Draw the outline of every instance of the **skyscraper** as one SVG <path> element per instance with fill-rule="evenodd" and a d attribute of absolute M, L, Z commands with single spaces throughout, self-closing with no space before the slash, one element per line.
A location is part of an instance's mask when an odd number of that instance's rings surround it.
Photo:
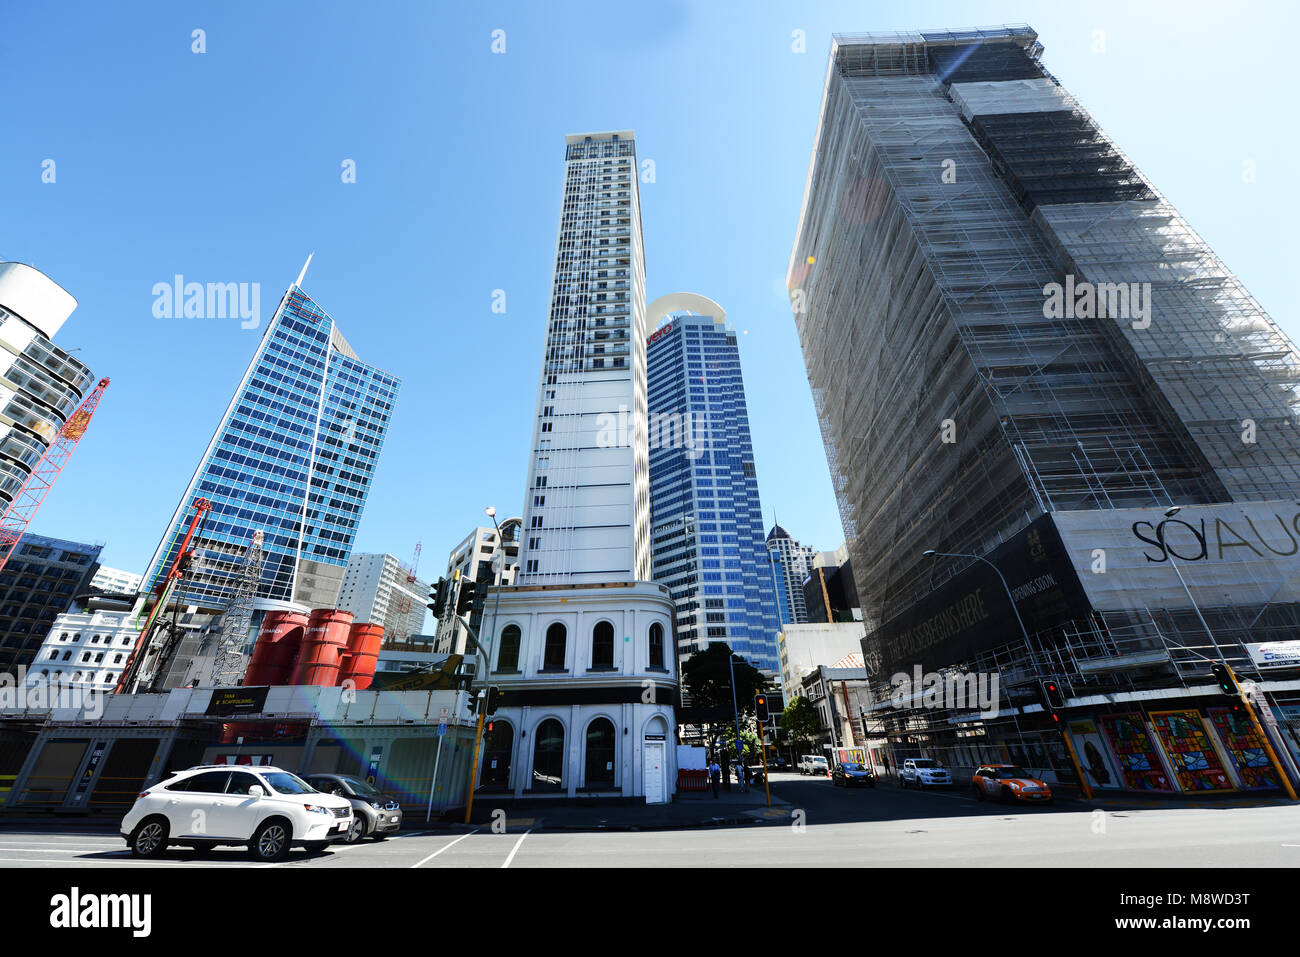
<path fill-rule="evenodd" d="M 300 289 L 301 275 L 283 296 L 164 534 L 144 580 L 150 590 L 171 566 L 188 523 L 187 510 L 196 497 L 206 498 L 213 506 L 194 543 L 201 554 L 177 598 L 210 611 L 225 607 L 237 582 L 238 562 L 256 531 L 263 531 L 266 561 L 258 597 L 264 603 L 290 603 L 314 608 L 334 605 L 400 386 L 398 379 L 360 360 L 330 317 Z"/>
<path fill-rule="evenodd" d="M 73 610 L 74 599 L 89 592 L 91 580 L 96 572 L 102 545 L 85 544 L 40 536 L 29 533 L 23 536 L 0 576 L 0 669 L 10 670 L 19 665 L 30 664 L 59 614 Z"/>
<path fill-rule="evenodd" d="M 46 275 L 23 263 L 0 262 L 0 512 L 4 511 L 72 413 L 90 391 L 96 381 L 90 369 L 51 341 L 77 306 L 76 300 Z"/>
<path fill-rule="evenodd" d="M 631 132 L 567 136 L 564 194 L 543 365 L 536 410 L 525 512 L 521 583 L 547 584 L 650 579 L 648 462 L 644 426 L 646 419 L 645 290 L 637 161 Z"/>
<path fill-rule="evenodd" d="M 422 632 L 429 586 L 417 578 L 412 582 L 413 572 L 396 557 L 390 554 L 358 554 L 352 556 L 347 565 L 337 601 L 337 608 L 354 613 L 354 622 L 379 624 L 385 627 L 385 640 L 400 640 Z"/>
<path fill-rule="evenodd" d="M 1300 635 L 1296 499 L 1300 489 L 1300 354 L 1218 258 L 1042 64 L 1035 31 L 1022 25 L 989 31 L 836 36 L 789 274 L 791 298 L 866 622 L 865 659 L 878 680 L 917 669 L 1003 675 L 1002 712 L 955 740 L 952 710 L 892 708 L 880 714 L 894 747 L 909 748 L 904 731 L 932 730 L 935 750 L 958 767 L 980 758 L 974 747 L 1002 743 L 1029 766 L 1070 767 L 1056 733 L 1039 739 L 1032 715 L 1017 728 L 1009 713 L 1012 689 L 1051 677 L 1062 689 L 1071 735 L 1097 755 L 1096 786 L 1213 789 L 1254 779 L 1250 768 L 1224 768 L 1205 740 L 1228 730 L 1210 708 L 1208 663 L 1222 658 L 1264 679 L 1252 649 L 1257 643 Z M 1157 753 L 1184 751 L 1191 741 L 1211 770 L 1169 776 Z M 1152 773 L 1099 767 L 1108 750 L 1142 754 Z M 1176 724 L 1143 707 L 1175 707 Z"/>
<path fill-rule="evenodd" d="M 648 307 L 648 321 L 667 320 L 648 339 L 648 432 L 652 517 L 653 571 L 655 580 L 669 587 L 676 609 L 676 640 L 681 661 L 713 642 L 724 642 L 755 666 L 774 676 L 781 674 L 777 637 L 780 627 L 772 575 L 763 538 L 762 515 L 737 338 L 718 303 L 696 294 L 682 293 L 661 297 Z"/>
<path fill-rule="evenodd" d="M 816 550 L 797 541 L 781 525 L 774 525 L 765 541 L 770 570 L 776 585 L 781 623 L 807 623 L 808 617 L 802 584 L 811 572 Z"/>
<path fill-rule="evenodd" d="M 524 796 L 542 792 L 611 797 L 643 796 L 649 804 L 670 801 L 676 776 L 672 710 L 678 698 L 676 659 L 672 646 L 673 605 L 666 586 L 650 581 L 644 278 L 635 143 L 627 131 L 566 137 L 564 196 L 526 493 L 518 585 L 486 589 L 475 668 L 502 691 L 501 705 L 485 742 L 479 780 L 486 786 Z"/>

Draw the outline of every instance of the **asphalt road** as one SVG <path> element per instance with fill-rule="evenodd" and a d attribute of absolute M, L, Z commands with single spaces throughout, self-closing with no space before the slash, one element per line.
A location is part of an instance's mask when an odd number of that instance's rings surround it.
<path fill-rule="evenodd" d="M 1124 809 L 1104 812 L 1067 804 L 1045 807 L 1016 807 L 976 802 L 967 792 L 906 792 L 892 787 L 857 790 L 834 788 L 827 779 L 774 774 L 773 792 L 791 804 L 773 810 L 769 823 L 727 828 L 629 832 L 546 832 L 528 817 L 512 821 L 506 833 L 479 830 L 408 831 L 385 841 L 339 846 L 311 857 L 297 850 L 282 864 L 254 865 L 240 848 L 219 849 L 204 857 L 176 847 L 159 861 L 135 861 L 117 835 L 52 820 L 49 826 L 0 827 L 0 867 L 322 868 L 553 867 L 632 866 L 642 867 L 901 866 L 1001 867 L 1006 866 L 1139 867 L 1153 866 L 1244 867 L 1300 865 L 1300 811 L 1285 805 Z"/>

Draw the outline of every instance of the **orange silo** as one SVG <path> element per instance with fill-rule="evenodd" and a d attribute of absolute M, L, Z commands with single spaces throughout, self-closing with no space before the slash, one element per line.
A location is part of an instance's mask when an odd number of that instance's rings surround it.
<path fill-rule="evenodd" d="M 376 667 L 377 657 L 384 635 L 384 626 L 379 624 L 365 623 L 354 623 L 350 630 L 347 660 L 340 672 L 340 684 L 349 679 L 353 681 L 355 690 L 365 690 L 371 685 Z"/>
<path fill-rule="evenodd" d="M 266 613 L 243 682 L 245 686 L 268 685 L 282 685 L 288 683 L 301 647 L 309 619 L 305 613 L 285 611 L 271 611 Z"/>
<path fill-rule="evenodd" d="M 354 617 L 353 613 L 336 609 L 317 609 L 310 614 L 298 660 L 289 679 L 290 684 L 332 687 L 338 684 L 340 656 L 347 648 L 350 628 Z"/>

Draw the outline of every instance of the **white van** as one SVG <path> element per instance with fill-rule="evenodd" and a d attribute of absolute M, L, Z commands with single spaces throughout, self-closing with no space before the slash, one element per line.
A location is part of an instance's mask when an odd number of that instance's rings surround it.
<path fill-rule="evenodd" d="M 805 755 L 800 758 L 799 769 L 801 774 L 809 774 L 813 775 L 826 776 L 829 770 L 828 762 L 826 756 L 816 755 Z"/>

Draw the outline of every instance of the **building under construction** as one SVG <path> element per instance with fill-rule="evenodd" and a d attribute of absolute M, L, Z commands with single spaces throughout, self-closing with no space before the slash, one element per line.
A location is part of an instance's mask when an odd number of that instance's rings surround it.
<path fill-rule="evenodd" d="M 834 40 L 788 284 L 867 627 L 864 652 L 878 700 L 867 720 L 881 751 L 941 757 L 957 769 L 1008 759 L 1073 778 L 1061 735 L 1043 722 L 1038 683 L 1058 681 L 1065 699 L 1062 715 L 1093 786 L 1182 791 L 1277 786 L 1276 772 L 1258 770 L 1267 748 L 1209 676 L 1219 660 L 1259 683 L 1264 722 L 1285 765 L 1300 717 L 1299 660 L 1270 644 L 1300 639 L 1300 425 L 1300 353 L 1221 261 L 1040 62 L 1042 48 L 1032 28 L 1017 26 L 969 32 L 841 35 Z M 920 674 L 1000 676 L 996 714 L 894 694 L 890 678 Z"/>

